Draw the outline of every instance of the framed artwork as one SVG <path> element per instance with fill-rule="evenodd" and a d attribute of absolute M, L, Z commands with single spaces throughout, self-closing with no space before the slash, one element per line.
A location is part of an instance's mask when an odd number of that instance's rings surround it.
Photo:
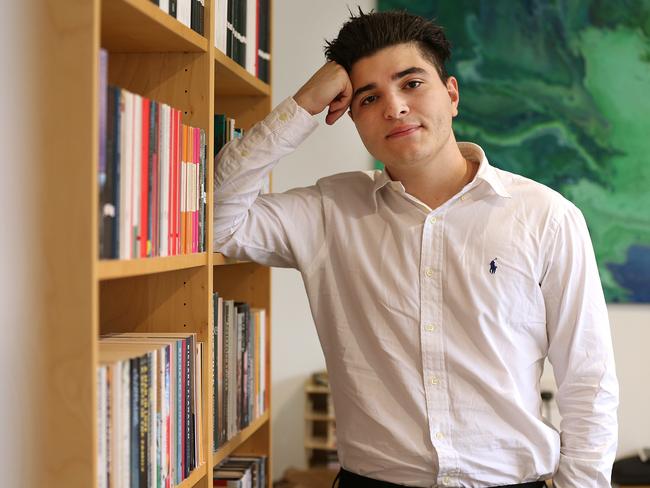
<path fill-rule="evenodd" d="M 460 81 L 460 113 L 453 123 L 457 140 L 475 142 L 481 145 L 494 166 L 526 176 L 554 188 L 576 204 L 585 215 L 596 253 L 601 278 L 608 302 L 650 302 L 650 2 L 642 0 L 575 0 L 570 2 L 558 0 L 378 0 L 378 10 L 400 9 L 438 20 L 452 44 L 452 58 L 446 69 Z"/>

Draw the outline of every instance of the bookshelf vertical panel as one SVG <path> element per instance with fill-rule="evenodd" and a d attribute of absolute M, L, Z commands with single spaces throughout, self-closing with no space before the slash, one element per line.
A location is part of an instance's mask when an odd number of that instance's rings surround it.
<path fill-rule="evenodd" d="M 209 104 L 209 73 L 211 66 L 208 53 L 111 53 L 109 57 L 108 79 L 110 83 L 159 102 L 165 103 L 183 111 L 183 123 L 207 129 L 210 115 Z"/>
<path fill-rule="evenodd" d="M 96 475 L 97 431 L 95 417 L 96 396 L 95 381 L 97 318 L 97 290 L 94 264 L 97 252 L 96 223 L 96 175 L 98 160 L 98 79 L 99 1 L 52 0 L 38 3 L 39 13 L 32 19 L 39 31 L 33 42 L 47 55 L 39 56 L 33 77 L 39 92 L 32 105 L 24 109 L 38 111 L 39 125 L 32 128 L 35 143 L 44 156 L 37 162 L 40 182 L 35 182 L 34 188 L 25 188 L 39 203 L 38 223 L 43 237 L 39 259 L 45 263 L 39 283 L 34 283 L 34 306 L 40 308 L 43 324 L 30 324 L 42 334 L 43 350 L 22 352 L 31 356 L 44 375 L 40 379 L 42 404 L 33 406 L 37 417 L 25 430 L 38 429 L 40 436 L 40 448 L 45 456 L 34 455 L 32 461 L 43 460 L 33 467 L 44 485 L 60 488 L 83 488 L 95 485 Z M 19 116 L 16 123 L 26 120 Z M 9 67 L 5 76 L 11 76 Z"/>

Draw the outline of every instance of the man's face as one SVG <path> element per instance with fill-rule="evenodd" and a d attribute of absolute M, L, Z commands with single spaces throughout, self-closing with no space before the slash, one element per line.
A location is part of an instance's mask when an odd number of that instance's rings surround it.
<path fill-rule="evenodd" d="M 458 89 L 456 80 L 451 76 L 446 83 L 442 82 L 434 65 L 422 55 L 415 44 L 401 44 L 382 49 L 373 55 L 361 59 L 353 65 L 350 74 L 354 94 L 349 113 L 367 150 L 376 158 L 383 162 L 391 173 L 399 174 L 401 170 L 430 163 L 455 141 L 451 127 L 452 118 L 457 115 Z"/>

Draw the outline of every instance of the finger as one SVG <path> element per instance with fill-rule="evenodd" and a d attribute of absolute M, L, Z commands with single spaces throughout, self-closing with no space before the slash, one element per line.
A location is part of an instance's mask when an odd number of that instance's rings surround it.
<path fill-rule="evenodd" d="M 345 113 L 346 109 L 337 110 L 333 111 L 330 109 L 326 117 L 326 122 L 328 125 L 332 125 Z"/>

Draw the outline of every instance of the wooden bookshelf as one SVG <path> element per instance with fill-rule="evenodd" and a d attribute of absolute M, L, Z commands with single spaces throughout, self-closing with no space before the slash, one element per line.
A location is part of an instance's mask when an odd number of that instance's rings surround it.
<path fill-rule="evenodd" d="M 195 254 L 144 259 L 118 260 L 100 260 L 98 264 L 98 279 L 102 280 L 122 278 L 159 273 L 196 267 L 207 266 L 208 262 L 208 258 L 207 253 L 197 253 Z"/>
<path fill-rule="evenodd" d="M 97 486 L 97 377 L 99 336 L 111 332 L 195 332 L 198 340 L 209 346 L 213 333 L 213 292 L 265 309 L 268 328 L 266 348 L 267 406 L 271 397 L 270 348 L 271 328 L 270 270 L 259 265 L 231 260 L 211 251 L 189 255 L 127 260 L 99 260 L 98 255 L 99 199 L 97 181 L 99 142 L 99 48 L 109 50 L 108 82 L 182 110 L 182 122 L 205 130 L 208 139 L 206 238 L 209 249 L 213 232 L 212 203 L 214 113 L 224 113 L 238 120 L 240 127 L 248 128 L 271 111 L 271 86 L 257 79 L 214 48 L 214 0 L 205 0 L 205 37 L 198 34 L 164 12 L 149 0 L 43 0 L 40 43 L 48 46 L 33 75 L 44 81 L 41 100 L 41 126 L 34 128 L 49 157 L 43 163 L 43 180 L 48 183 L 40 193 L 43 246 L 43 279 L 47 292 L 42 352 L 35 353 L 48 375 L 43 382 L 39 420 L 34 427 L 42 432 L 42 450 L 47 453 L 36 468 L 47 485 L 56 488 L 85 488 Z M 202 368 L 202 438 L 205 461 L 178 486 L 182 488 L 209 488 L 214 464 L 232 453 L 269 455 L 267 479 L 272 483 L 270 409 L 216 452 L 212 452 L 213 407 L 212 402 L 211 347 L 205 347 Z"/>
<path fill-rule="evenodd" d="M 333 403 L 329 386 L 315 382 L 314 377 L 310 377 L 305 384 L 305 411 L 304 415 L 305 423 L 304 445 L 307 463 L 310 468 L 327 466 L 336 459 L 336 421 Z"/>

